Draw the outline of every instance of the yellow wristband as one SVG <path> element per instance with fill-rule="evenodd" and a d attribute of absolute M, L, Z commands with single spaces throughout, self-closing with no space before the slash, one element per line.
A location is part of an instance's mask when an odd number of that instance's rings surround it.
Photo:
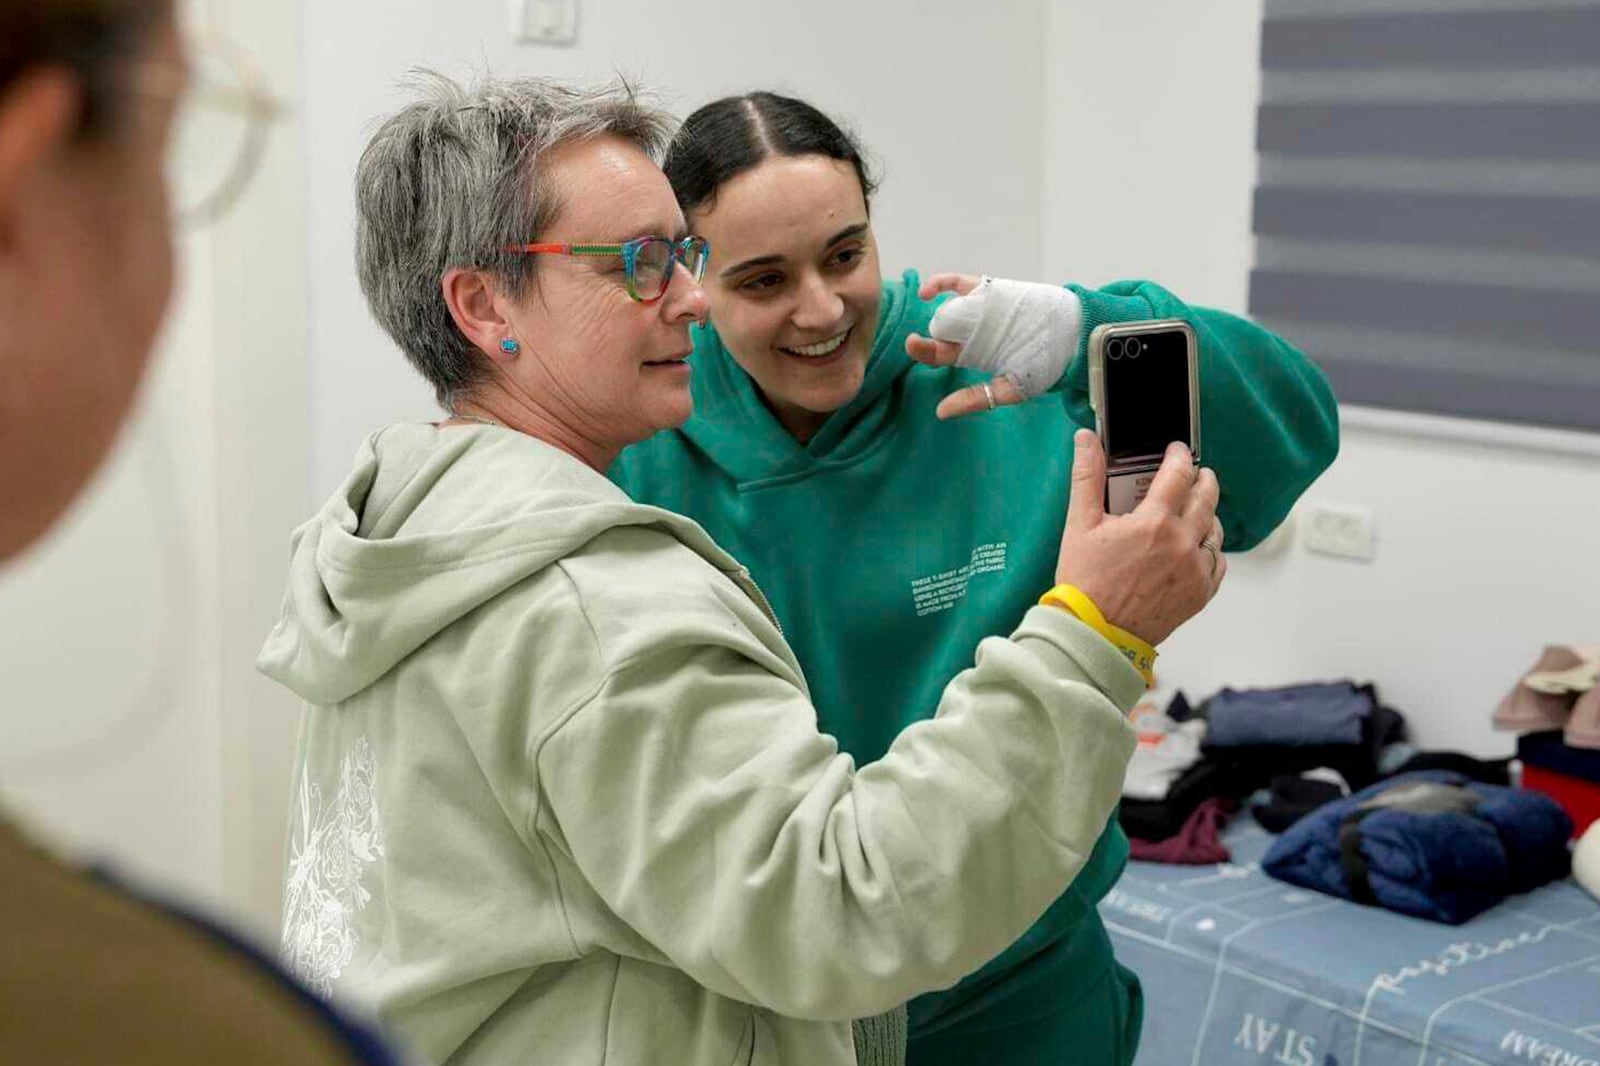
<path fill-rule="evenodd" d="M 1148 687 L 1154 683 L 1153 667 L 1158 654 L 1154 647 L 1133 634 L 1110 623 L 1089 596 L 1072 584 L 1060 584 L 1049 590 L 1039 601 L 1041 605 L 1059 607 L 1074 615 L 1116 647 L 1143 678 Z"/>

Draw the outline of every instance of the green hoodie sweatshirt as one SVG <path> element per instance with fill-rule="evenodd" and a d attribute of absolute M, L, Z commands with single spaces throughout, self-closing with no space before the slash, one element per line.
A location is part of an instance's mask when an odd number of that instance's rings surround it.
<path fill-rule="evenodd" d="M 1227 548 L 1246 549 L 1270 532 L 1338 450 L 1336 405 L 1323 375 L 1293 347 L 1241 317 L 1188 305 L 1152 282 L 1120 282 L 1099 291 L 1071 286 L 1083 301 L 1085 340 L 1054 391 L 1034 402 L 943 423 L 932 414 L 940 397 L 987 376 L 967 369 L 921 367 L 904 354 L 908 333 L 926 334 L 936 303 L 919 299 L 914 271 L 885 286 L 874 350 L 859 394 L 802 446 L 781 427 L 710 327 L 697 330 L 693 360 L 694 415 L 684 427 L 627 448 L 609 474 L 633 497 L 692 517 L 748 567 L 769 596 L 812 687 L 822 727 L 863 764 L 879 757 L 902 730 L 925 716 L 981 635 L 1000 631 L 1052 584 L 1069 483 L 1074 429 L 1095 424 L 1089 402 L 1086 337 L 1101 322 L 1183 318 L 1196 328 L 1200 368 L 1203 459 L 1220 477 Z M 911 1004 L 912 1066 L 973 1061 L 1106 1064 L 1131 1059 L 1119 1020 L 1080 1006 L 1118 975 L 1095 905 L 1119 876 L 1129 851 L 1126 838 L 1113 822 L 1078 880 L 1023 940 L 955 989 Z"/>
<path fill-rule="evenodd" d="M 307 700 L 295 774 L 284 928 L 286 958 L 317 988 L 365 1003 L 430 1060 L 456 1063 L 844 1065 L 855 1061 L 849 1020 L 881 1013 L 917 994 L 951 984 L 1016 938 L 1080 870 L 1115 803 L 1134 736 L 1123 715 L 1143 689 L 1137 674 L 1106 641 L 1060 610 L 1032 607 L 1009 640 L 993 637 L 937 698 L 937 717 L 900 735 L 881 759 L 861 769 L 819 730 L 799 666 L 746 573 L 690 520 L 629 501 L 611 482 L 560 451 L 508 429 L 401 424 L 367 441 L 346 484 L 295 536 L 284 612 L 261 655 L 260 668 Z"/>

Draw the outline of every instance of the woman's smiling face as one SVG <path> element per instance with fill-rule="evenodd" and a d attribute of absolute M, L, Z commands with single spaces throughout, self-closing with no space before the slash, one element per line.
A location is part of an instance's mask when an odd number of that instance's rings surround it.
<path fill-rule="evenodd" d="M 859 392 L 875 338 L 882 294 L 878 258 L 860 178 L 851 163 L 820 155 L 772 156 L 721 185 L 712 199 L 692 213 L 691 227 L 709 240 L 712 254 L 705 283 L 713 326 L 735 360 L 750 375 L 782 425 L 800 441 L 808 440 L 830 413 L 848 403 Z"/>

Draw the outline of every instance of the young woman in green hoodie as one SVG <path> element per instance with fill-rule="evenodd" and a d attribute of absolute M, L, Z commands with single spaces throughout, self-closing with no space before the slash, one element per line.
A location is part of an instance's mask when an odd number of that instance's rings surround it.
<path fill-rule="evenodd" d="M 1218 474 L 1227 549 L 1247 549 L 1271 531 L 1337 452 L 1336 404 L 1323 375 L 1291 345 L 1240 317 L 1188 305 L 1153 282 L 1129 281 L 1091 290 L 952 276 L 881 278 L 868 208 L 874 188 L 855 141 L 805 102 L 762 92 L 713 102 L 690 115 L 669 151 L 665 169 L 691 227 L 710 241 L 709 324 L 696 330 L 690 421 L 625 450 L 610 474 L 633 498 L 691 516 L 746 565 L 767 594 L 805 671 L 823 726 L 863 765 L 882 756 L 898 733 L 926 715 L 980 636 L 1012 625 L 1048 582 L 1055 561 L 1047 549 L 1062 525 L 1075 428 L 1093 425 L 1084 352 L 1089 331 L 1104 322 L 1182 317 L 1194 327 L 1199 343 L 1204 460 Z M 910 1066 L 979 1062 L 1112 1064 L 1132 1061 L 1143 1014 L 1137 977 L 1118 964 L 1095 907 L 1126 864 L 1128 842 L 1113 818 L 1080 876 L 1021 940 L 957 986 L 910 1004 Z"/>

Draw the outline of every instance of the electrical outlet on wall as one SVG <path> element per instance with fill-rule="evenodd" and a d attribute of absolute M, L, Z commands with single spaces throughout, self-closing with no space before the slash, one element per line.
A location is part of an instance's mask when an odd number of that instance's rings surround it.
<path fill-rule="evenodd" d="M 1370 508 L 1348 505 L 1319 502 L 1304 504 L 1301 517 L 1304 543 L 1310 551 L 1364 561 L 1375 558 L 1375 537 L 1373 512 Z"/>
<path fill-rule="evenodd" d="M 513 39 L 521 43 L 532 43 L 565 45 L 574 43 L 576 37 L 578 10 L 578 0 L 510 0 L 510 20 Z"/>

